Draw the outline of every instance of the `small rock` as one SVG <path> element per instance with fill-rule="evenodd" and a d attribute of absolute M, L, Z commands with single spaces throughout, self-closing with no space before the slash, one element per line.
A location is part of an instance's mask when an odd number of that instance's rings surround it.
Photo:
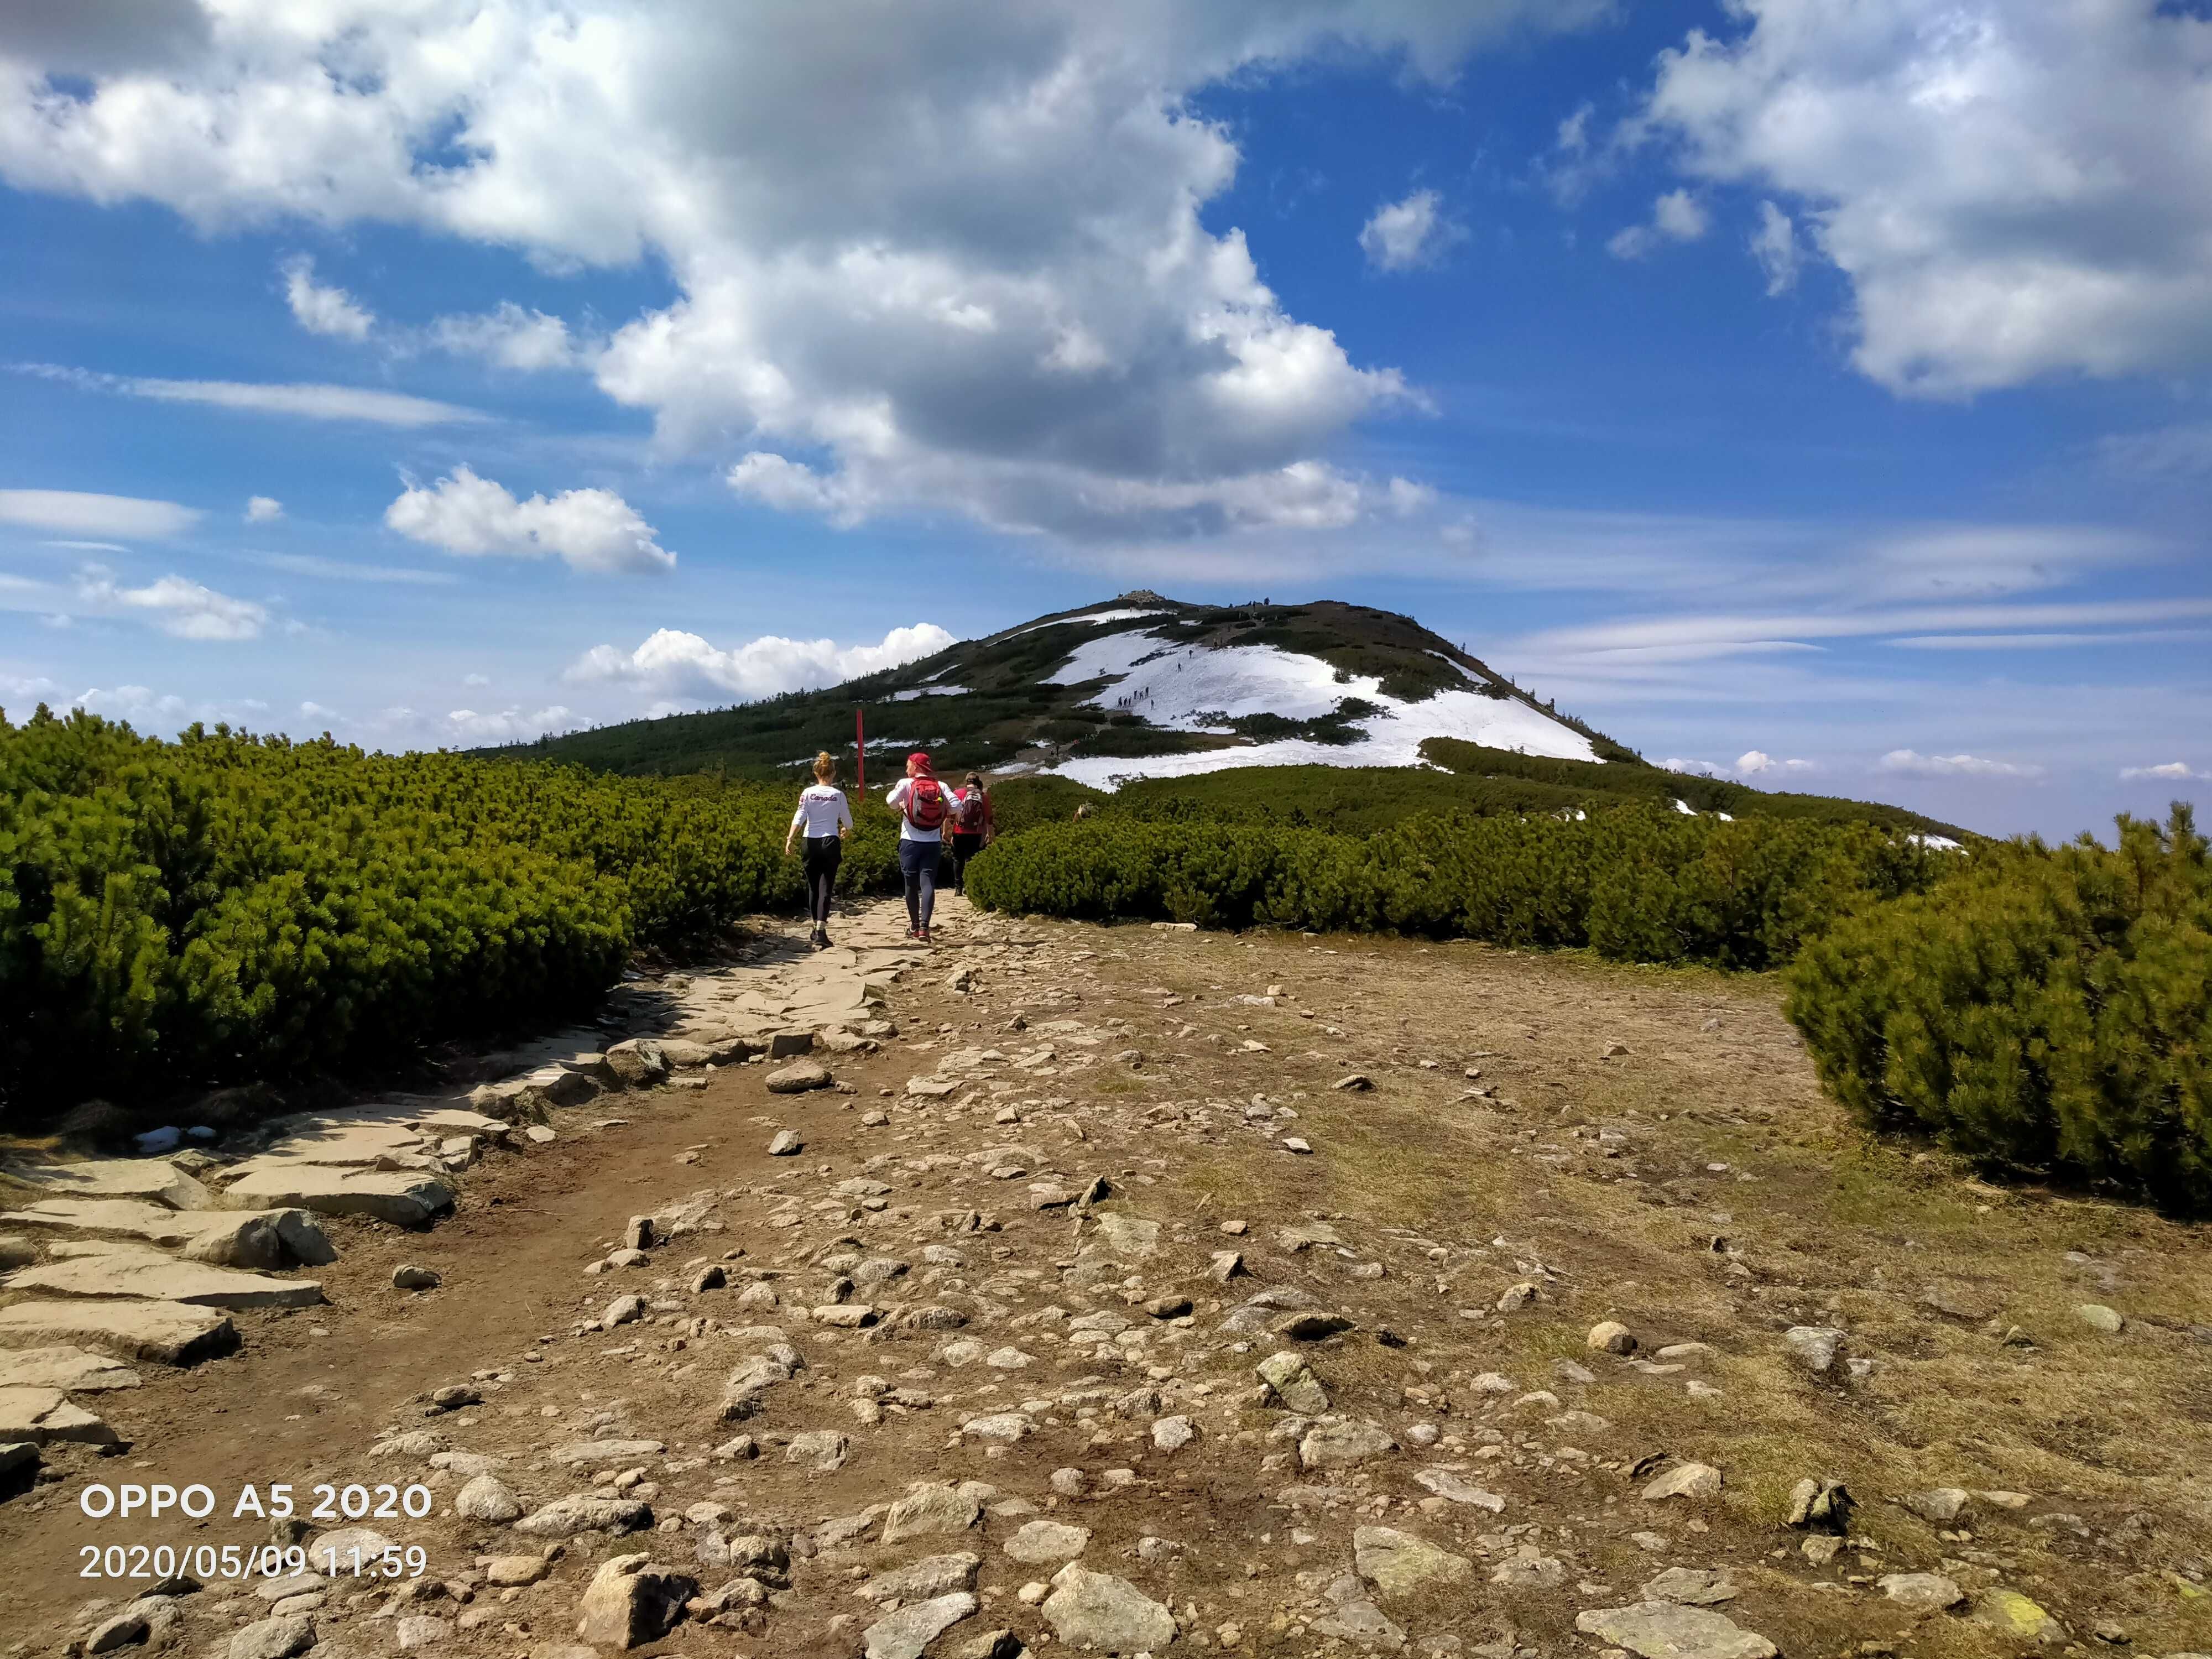
<path fill-rule="evenodd" d="M 649 1310 L 643 1297 L 634 1294 L 626 1294 L 613 1300 L 601 1317 L 602 1327 L 611 1330 L 623 1325 L 641 1320 Z"/>
<path fill-rule="evenodd" d="M 312 1619 L 303 1615 L 272 1618 L 249 1624 L 234 1632 L 228 1645 L 228 1659 L 291 1659 L 315 1644 L 316 1629 Z"/>
<path fill-rule="evenodd" d="M 1370 1078 L 1362 1073 L 1352 1073 L 1338 1080 L 1332 1087 L 1337 1091 L 1353 1092 L 1364 1092 L 1371 1091 L 1374 1086 Z"/>
<path fill-rule="evenodd" d="M 2118 1335 L 2124 1328 L 2124 1321 L 2116 1310 L 2104 1304 L 2085 1304 L 2075 1306 L 2074 1313 L 2079 1322 L 2092 1329 L 2106 1335 Z"/>
<path fill-rule="evenodd" d="M 1577 1614 L 1575 1629 L 1647 1659 L 1776 1659 L 1778 1650 L 1773 1642 L 1737 1626 L 1726 1616 L 1701 1609 L 1659 1601 L 1643 1601 L 1627 1607 L 1586 1611 Z"/>
<path fill-rule="evenodd" d="M 647 1554 L 611 1557 L 599 1567 L 579 1604 L 578 1638 L 585 1643 L 626 1650 L 656 1641 L 672 1629 L 682 1615 L 684 1603 L 698 1593 L 697 1581 L 689 1576 L 653 1565 Z"/>
<path fill-rule="evenodd" d="M 434 1270 L 411 1265 L 403 1264 L 394 1269 L 392 1278 L 392 1286 L 402 1291 L 420 1291 L 437 1288 L 442 1282 L 441 1274 Z"/>
<path fill-rule="evenodd" d="M 1675 1498 L 1705 1500 L 1717 1496 L 1723 1484 L 1721 1471 L 1704 1463 L 1692 1462 L 1678 1464 L 1648 1484 L 1640 1493 L 1644 1502 L 1656 1502 Z"/>
<path fill-rule="evenodd" d="M 1914 1612 L 1936 1612 L 1948 1609 L 1966 1599 L 1960 1586 L 1948 1577 L 1929 1572 L 1883 1574 L 1875 1583 L 1887 1600 Z"/>
<path fill-rule="evenodd" d="M 1954 1487 L 1942 1487 L 1905 1495 L 1897 1500 L 1901 1506 L 1934 1523 L 1943 1526 L 1952 1525 L 1966 1510 L 1971 1502 L 1971 1494 L 1966 1490 Z"/>
<path fill-rule="evenodd" d="M 2039 1645 L 2055 1645 L 2066 1640 L 2065 1627 L 2028 1596 L 2010 1589 L 1992 1587 L 1976 1595 L 1969 1618 L 1973 1622 L 2009 1638 L 2035 1642 Z"/>
<path fill-rule="evenodd" d="M 1832 1328 L 1795 1327 L 1784 1333 L 1783 1342 L 1792 1360 L 1814 1376 L 1826 1376 L 1834 1365 L 1844 1332 Z"/>
<path fill-rule="evenodd" d="M 1638 1340 L 1626 1325 L 1613 1321 L 1605 1321 L 1591 1328 L 1586 1337 L 1586 1346 L 1591 1350 L 1626 1356 L 1634 1352 L 1638 1346 Z"/>
<path fill-rule="evenodd" d="M 1072 1562 L 1054 1577 L 1052 1590 L 1039 1609 L 1060 1641 L 1077 1649 L 1090 1648 L 1122 1656 L 1160 1651 L 1175 1640 L 1178 1627 L 1171 1611 L 1118 1576 L 1092 1572 Z"/>
<path fill-rule="evenodd" d="M 973 1593 L 961 1591 L 909 1604 L 867 1627 L 863 1635 L 866 1659 L 919 1659 L 932 1641 L 951 1626 L 975 1614 L 980 1604 Z"/>
<path fill-rule="evenodd" d="M 1645 1601 L 1698 1607 L 1716 1605 L 1735 1598 L 1740 1591 L 1720 1569 L 1677 1567 L 1666 1570 L 1644 1583 L 1638 1592 Z"/>
<path fill-rule="evenodd" d="M 1196 1431 L 1188 1415 L 1172 1415 L 1156 1419 L 1152 1425 L 1152 1437 L 1156 1449 L 1165 1453 L 1171 1453 L 1189 1443 L 1196 1436 Z"/>
<path fill-rule="evenodd" d="M 1790 1527 L 1838 1534 L 1844 1532 L 1855 1502 L 1845 1486 L 1838 1480 L 1805 1479 L 1796 1484 L 1790 1496 L 1791 1506 L 1785 1522 Z"/>
<path fill-rule="evenodd" d="M 1359 1577 L 1375 1584 L 1386 1597 L 1409 1595 L 1430 1585 L 1461 1583 L 1471 1577 L 1474 1566 L 1470 1559 L 1448 1552 L 1414 1534 L 1388 1527 L 1359 1527 L 1354 1532 L 1355 1565 Z"/>
<path fill-rule="evenodd" d="M 832 1087 L 834 1079 L 827 1067 L 815 1060 L 798 1060 L 769 1074 L 765 1083 L 769 1092 L 780 1094 L 798 1093 Z"/>
<path fill-rule="evenodd" d="M 804 1142 L 794 1131 L 786 1128 L 777 1132 L 769 1145 L 768 1155 L 778 1157 L 794 1156 L 803 1151 Z"/>
<path fill-rule="evenodd" d="M 482 1473 L 466 1482 L 455 1498 L 455 1513 L 463 1518 L 504 1524 L 517 1519 L 523 1514 L 523 1507 L 514 1492 L 495 1475 Z"/>
<path fill-rule="evenodd" d="M 1088 1528 L 1039 1519 L 1024 1523 L 1004 1546 L 1005 1553 L 1016 1561 L 1030 1564 L 1072 1559 L 1083 1553 L 1092 1535 Z"/>

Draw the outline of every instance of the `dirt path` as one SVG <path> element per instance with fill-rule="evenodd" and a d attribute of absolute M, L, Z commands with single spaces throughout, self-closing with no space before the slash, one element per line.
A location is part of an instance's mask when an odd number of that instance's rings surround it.
<path fill-rule="evenodd" d="M 243 1355 L 102 1401 L 103 1413 L 149 1451 L 71 1463 L 67 1480 L 0 1505 L 0 1626 L 21 1652 L 59 1651 L 146 1587 L 76 1577 L 84 1544 L 258 1542 L 268 1523 L 226 1515 L 242 1483 L 423 1482 L 434 1513 L 368 1523 L 428 1565 L 400 1584 L 216 1583 L 155 1606 L 150 1632 L 200 1653 L 262 1659 L 312 1637 L 314 1654 L 564 1655 L 586 1632 L 607 1653 L 689 1596 L 691 1612 L 647 1650 L 674 1654 L 1000 1656 L 1031 1650 L 1534 1652 L 1995 1654 L 2122 1638 L 2153 1656 L 2205 1647 L 2212 1513 L 2196 1472 L 2212 1449 L 2212 1279 L 2199 1234 L 2128 1209 L 1978 1185 L 1944 1161 L 1866 1144 L 1820 1095 L 1768 985 L 1462 947 L 1006 922 L 951 908 L 947 945 L 890 988 L 896 1040 L 830 1062 L 847 1093 L 770 1096 L 763 1066 L 726 1069 L 702 1091 L 622 1097 L 568 1114 L 554 1146 L 472 1175 L 459 1215 L 428 1234 L 344 1225 L 325 1310 L 255 1316 Z M 88 1520 L 77 1507 L 88 1480 L 210 1485 L 226 1512 L 202 1525 Z M 1798 1481 L 1842 1481 L 1857 1504 L 1840 1523 L 1788 1524 Z M 677 1234 L 600 1271 L 640 1215 Z M 600 1500 L 565 1537 L 545 1512 L 576 1493 Z M 401 1261 L 441 1271 L 435 1291 L 390 1288 Z M 436 1412 L 430 1394 L 457 1384 L 481 1400 Z"/>

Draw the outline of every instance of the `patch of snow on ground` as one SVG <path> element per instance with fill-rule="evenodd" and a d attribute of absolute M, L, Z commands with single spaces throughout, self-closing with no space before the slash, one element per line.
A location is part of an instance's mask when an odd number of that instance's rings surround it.
<path fill-rule="evenodd" d="M 1265 646 L 1202 647 L 1178 644 L 1140 629 L 1086 641 L 1048 681 L 1069 685 L 1105 677 L 1114 682 L 1089 700 L 1093 707 L 1117 708 L 1123 702 L 1154 726 L 1188 732 L 1217 731 L 1198 717 L 1271 713 L 1297 720 L 1319 718 L 1352 696 L 1376 704 L 1382 713 L 1352 724 L 1362 735 L 1346 745 L 1288 739 L 1196 752 L 1141 757 L 1079 757 L 1047 770 L 1109 790 L 1133 778 L 1195 775 L 1237 767 L 1321 764 L 1344 767 L 1411 767 L 1423 764 L 1419 745 L 1431 736 L 1459 738 L 1485 746 L 1551 757 L 1597 762 L 1589 738 L 1522 702 L 1463 690 L 1446 690 L 1414 703 L 1384 696 L 1374 677 L 1353 676 L 1340 682 L 1334 667 L 1320 659 Z"/>
<path fill-rule="evenodd" d="M 1673 807 L 1678 813 L 1692 816 L 1697 816 L 1695 810 L 1681 799 L 1677 798 L 1673 800 Z"/>
<path fill-rule="evenodd" d="M 1964 845 L 1954 839 L 1939 835 L 1911 834 L 1905 838 L 1909 843 L 1920 846 L 1931 850 L 1964 852 Z"/>
<path fill-rule="evenodd" d="M 1103 623 L 1131 620 L 1170 613 L 1156 609 L 1119 608 L 1102 611 L 1057 618 L 1029 625 L 1006 637 L 1012 639 L 1043 628 L 1062 625 Z"/>
<path fill-rule="evenodd" d="M 969 689 L 962 686 L 924 684 L 889 695 L 885 702 L 907 702 L 930 696 L 969 696 Z"/>
<path fill-rule="evenodd" d="M 1480 684 L 1484 683 L 1480 677 L 1443 652 L 1429 649 L 1426 653 L 1451 667 L 1470 683 Z"/>

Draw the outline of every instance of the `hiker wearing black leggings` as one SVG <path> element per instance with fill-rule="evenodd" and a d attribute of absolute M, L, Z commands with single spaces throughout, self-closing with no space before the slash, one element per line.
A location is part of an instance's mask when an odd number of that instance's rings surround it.
<path fill-rule="evenodd" d="M 905 775 L 887 793 L 886 803 L 902 814 L 899 853 L 910 926 L 908 936 L 925 944 L 931 943 L 931 924 L 945 825 L 951 807 L 949 793 L 934 775 L 933 761 L 927 752 L 917 750 L 908 757 Z"/>
<path fill-rule="evenodd" d="M 823 750 L 812 763 L 817 783 L 803 791 L 787 834 L 784 852 L 787 857 L 802 827 L 805 834 L 804 867 L 812 924 L 810 941 L 816 950 L 829 948 L 831 942 L 826 932 L 842 853 L 842 839 L 851 831 L 854 823 L 846 796 L 833 782 L 837 765 L 833 756 Z"/>

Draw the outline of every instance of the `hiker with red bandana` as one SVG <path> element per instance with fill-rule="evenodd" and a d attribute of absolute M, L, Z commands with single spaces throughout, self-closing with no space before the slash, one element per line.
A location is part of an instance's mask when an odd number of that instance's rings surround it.
<path fill-rule="evenodd" d="M 935 777 L 930 755 L 919 750 L 908 755 L 905 775 L 887 793 L 887 804 L 902 813 L 899 854 L 910 926 L 908 936 L 926 944 L 931 941 L 930 926 L 945 824 L 951 810 L 951 794 Z"/>

